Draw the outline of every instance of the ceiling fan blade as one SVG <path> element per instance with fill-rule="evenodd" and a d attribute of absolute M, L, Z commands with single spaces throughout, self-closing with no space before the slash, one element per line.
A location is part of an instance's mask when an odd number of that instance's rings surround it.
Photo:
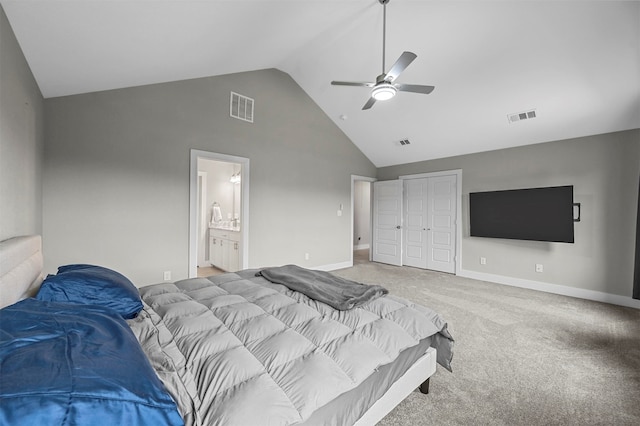
<path fill-rule="evenodd" d="M 371 97 L 370 98 L 365 104 L 362 109 L 363 110 L 367 110 L 369 109 L 375 104 L 376 100 L 375 98 Z"/>
<path fill-rule="evenodd" d="M 400 74 L 403 71 L 416 59 L 417 55 L 409 51 L 405 51 L 394 64 L 386 75 L 385 80 L 391 82 L 397 78 Z"/>
<path fill-rule="evenodd" d="M 434 90 L 434 86 L 421 85 L 409 84 L 395 84 L 396 89 L 399 91 L 419 93 L 425 94 L 429 94 Z"/>
<path fill-rule="evenodd" d="M 336 81 L 332 81 L 331 83 L 332 85 L 353 86 L 359 86 L 372 87 L 376 84 L 375 83 L 369 82 L 356 82 Z"/>

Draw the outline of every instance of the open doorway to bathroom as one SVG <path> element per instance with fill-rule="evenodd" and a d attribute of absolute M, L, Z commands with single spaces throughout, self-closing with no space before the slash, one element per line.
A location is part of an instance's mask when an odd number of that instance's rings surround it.
<path fill-rule="evenodd" d="M 203 151 L 191 150 L 190 230 L 189 277 L 214 275 L 223 272 L 231 272 L 248 268 L 248 260 L 249 208 L 248 204 L 249 178 L 249 159 Z"/>
<path fill-rule="evenodd" d="M 352 175 L 352 264 L 357 264 L 371 261 L 370 249 L 371 245 L 371 203 L 372 183 L 377 179 L 366 177 Z"/>

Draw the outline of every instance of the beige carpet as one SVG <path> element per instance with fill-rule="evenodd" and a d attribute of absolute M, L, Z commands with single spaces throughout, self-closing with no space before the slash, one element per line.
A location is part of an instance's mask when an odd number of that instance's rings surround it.
<path fill-rule="evenodd" d="M 405 267 L 399 267 L 367 262 L 362 253 L 354 259 L 354 267 L 337 271 L 337 275 L 367 283 L 385 285 L 391 293 L 435 309 L 445 318 L 456 341 L 452 374 L 439 366 L 431 382 L 431 392 L 428 396 L 415 391 L 381 422 L 380 426 L 422 425 L 640 425 L 640 310 L 577 299 L 457 277 L 453 275 Z"/>

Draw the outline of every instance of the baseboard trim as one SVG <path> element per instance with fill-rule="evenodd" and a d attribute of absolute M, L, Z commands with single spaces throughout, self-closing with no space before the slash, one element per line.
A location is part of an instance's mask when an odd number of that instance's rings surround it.
<path fill-rule="evenodd" d="M 629 297 L 590 290 L 541 282 L 486 273 L 468 270 L 461 270 L 456 274 L 459 276 L 484 281 L 545 292 L 584 299 L 638 309 L 640 309 L 640 301 Z"/>
<path fill-rule="evenodd" d="M 353 266 L 353 262 L 347 261 L 346 262 L 324 265 L 315 267 L 309 269 L 314 269 L 324 271 L 331 271 L 341 269 L 348 268 Z"/>
<path fill-rule="evenodd" d="M 354 250 L 358 250 L 369 249 L 370 247 L 370 245 L 368 244 L 361 244 L 357 245 L 354 245 Z"/>

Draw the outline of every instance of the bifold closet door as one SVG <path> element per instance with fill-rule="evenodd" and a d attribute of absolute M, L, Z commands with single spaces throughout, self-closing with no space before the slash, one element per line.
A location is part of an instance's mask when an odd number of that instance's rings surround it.
<path fill-rule="evenodd" d="M 373 261 L 400 266 L 409 266 L 451 273 L 455 273 L 457 194 L 457 175 L 441 175 L 400 180 L 375 182 L 373 194 L 373 248 L 372 257 Z"/>
<path fill-rule="evenodd" d="M 457 200 L 457 178 L 454 174 L 428 178 L 427 217 L 427 261 L 426 268 L 428 269 L 451 273 L 455 273 L 456 234 Z"/>
<path fill-rule="evenodd" d="M 455 175 L 408 179 L 404 180 L 403 206 L 404 210 L 403 237 L 403 265 L 452 273 L 455 272 L 455 244 L 456 194 L 457 184 Z"/>
<path fill-rule="evenodd" d="M 404 219 L 403 229 L 404 233 L 403 261 L 403 265 L 427 269 L 428 247 L 427 241 L 428 233 L 428 184 L 429 180 L 425 178 L 409 179 L 403 181 L 404 190 L 403 197 Z"/>

